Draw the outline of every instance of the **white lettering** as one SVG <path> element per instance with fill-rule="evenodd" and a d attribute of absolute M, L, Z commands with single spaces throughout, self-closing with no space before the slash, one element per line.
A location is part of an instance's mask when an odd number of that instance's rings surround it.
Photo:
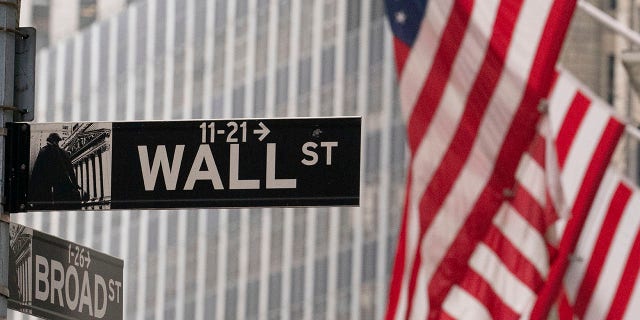
<path fill-rule="evenodd" d="M 91 317 L 99 319 L 106 317 L 109 301 L 116 300 L 119 305 L 120 301 L 122 282 L 111 279 L 108 280 L 108 289 L 107 282 L 101 275 L 96 274 L 90 275 L 88 270 L 81 269 L 83 273 L 81 280 L 77 269 L 74 265 L 65 266 L 59 261 L 36 255 L 35 262 L 36 299 L 43 301 L 48 301 L 53 305 L 58 305 L 64 308 L 66 303 L 68 309 L 83 313 L 87 313 Z M 91 276 L 93 276 L 93 282 L 89 281 Z"/>
<path fill-rule="evenodd" d="M 327 155 L 326 165 L 331 165 L 332 163 L 332 148 L 338 146 L 338 142 L 337 141 L 335 142 L 321 142 L 321 146 L 326 148 L 326 157 Z"/>
<path fill-rule="evenodd" d="M 65 279 L 65 283 L 66 291 L 65 289 L 66 301 L 68 306 L 71 310 L 75 310 L 78 305 L 78 302 L 80 294 L 80 289 L 78 272 L 74 266 L 69 266 L 66 275 Z M 71 289 L 70 279 L 73 275 L 74 279 L 75 277 L 74 282 L 75 288 Z M 76 294 L 72 300 L 70 295 L 72 291 Z"/>
<path fill-rule="evenodd" d="M 239 180 L 239 144 L 230 144 L 230 168 L 229 185 L 229 189 L 259 189 L 260 185 L 260 180 Z"/>
<path fill-rule="evenodd" d="M 295 179 L 275 179 L 276 153 L 276 143 L 268 143 L 267 146 L 266 174 L 266 189 L 271 189 L 296 188 L 297 180 Z"/>
<path fill-rule="evenodd" d="M 306 158 L 301 160 L 302 164 L 309 166 L 315 165 L 318 161 L 318 154 L 314 151 L 317 146 L 318 146 L 316 143 L 312 142 L 307 142 L 303 145 L 302 150 L 302 152 L 307 156 L 311 157 L 311 159 L 306 159 Z"/>
<path fill-rule="evenodd" d="M 117 298 L 116 302 L 119 303 L 120 303 L 120 295 L 122 284 L 123 283 L 119 281 L 115 281 L 115 284 L 117 288 Z"/>
<path fill-rule="evenodd" d="M 109 295 L 108 297 L 110 301 L 114 301 L 115 297 L 115 294 L 113 286 L 114 284 L 114 280 L 110 279 L 109 282 Z"/>
<path fill-rule="evenodd" d="M 103 277 L 95 273 L 94 280 L 94 302 L 95 300 L 94 306 L 95 310 L 93 315 L 97 318 L 102 318 L 105 316 L 107 307 L 107 290 L 105 281 Z M 103 298 L 103 303 L 100 307 L 100 296 L 104 297 Z"/>
<path fill-rule="evenodd" d="M 207 144 L 201 144 L 195 158 L 183 190 L 193 190 L 196 180 L 207 180 L 211 181 L 215 189 L 224 189 L 214 158 L 209 145 Z M 204 161 L 206 164 L 207 170 L 203 171 L 200 170 Z"/>
<path fill-rule="evenodd" d="M 62 292 L 64 288 L 64 268 L 61 262 L 55 260 L 51 260 L 51 291 L 50 302 L 55 305 L 56 292 L 59 301 L 59 305 L 64 308 L 63 296 Z"/>
<path fill-rule="evenodd" d="M 36 272 L 35 276 L 36 284 L 36 293 L 35 297 L 37 300 L 46 301 L 49 296 L 49 283 L 48 279 L 49 269 L 49 265 L 47 259 L 39 255 L 36 255 Z"/>
<path fill-rule="evenodd" d="M 85 270 L 83 274 L 82 289 L 79 308 L 77 312 L 82 312 L 84 304 L 85 305 L 87 305 L 89 312 L 90 316 L 93 316 L 93 311 L 91 297 L 91 291 L 89 285 L 89 279 L 88 272 L 86 271 Z"/>
<path fill-rule="evenodd" d="M 146 192 L 147 191 L 154 191 L 159 168 L 162 167 L 166 190 L 175 190 L 179 173 L 184 149 L 185 145 L 177 145 L 174 152 L 172 165 L 170 167 L 166 147 L 164 145 L 159 145 L 156 149 L 155 155 L 153 160 L 153 164 L 150 168 L 147 146 L 138 146 L 139 158 Z"/>

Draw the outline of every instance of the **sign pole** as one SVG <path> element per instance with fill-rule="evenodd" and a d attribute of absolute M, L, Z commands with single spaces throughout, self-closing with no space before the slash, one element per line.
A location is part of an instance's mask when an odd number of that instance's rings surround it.
<path fill-rule="evenodd" d="M 4 208 L 5 201 L 4 178 L 5 165 L 4 161 L 5 157 L 5 143 L 6 133 L 5 122 L 10 121 L 13 117 L 14 73 L 15 43 L 15 36 L 21 33 L 17 29 L 19 3 L 18 0 L 4 0 L 0 2 L 0 110 L 0 180 L 0 200 L 0 212 L 1 216 L 0 223 L 0 319 L 7 319 L 7 302 L 9 294 L 8 288 L 10 237 L 9 231 L 10 221 L 9 213 Z"/>

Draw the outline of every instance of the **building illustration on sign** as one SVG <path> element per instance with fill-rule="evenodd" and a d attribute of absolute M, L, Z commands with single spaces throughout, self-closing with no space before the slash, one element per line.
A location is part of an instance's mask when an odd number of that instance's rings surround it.
<path fill-rule="evenodd" d="M 110 177 L 111 155 L 111 130 L 110 123 L 88 123 L 59 123 L 45 124 L 41 129 L 32 132 L 30 140 L 30 158 L 29 193 L 30 209 L 67 209 L 86 210 L 109 209 L 111 198 L 111 181 Z"/>
<path fill-rule="evenodd" d="M 32 229 L 16 224 L 11 224 L 10 229 L 10 257 L 11 255 L 9 270 L 10 274 L 9 278 L 11 279 L 9 286 L 10 291 L 20 307 L 16 310 L 26 313 L 31 314 L 31 309 L 27 307 L 32 305 L 32 279 L 30 275 L 32 274 L 32 240 L 33 234 Z"/>

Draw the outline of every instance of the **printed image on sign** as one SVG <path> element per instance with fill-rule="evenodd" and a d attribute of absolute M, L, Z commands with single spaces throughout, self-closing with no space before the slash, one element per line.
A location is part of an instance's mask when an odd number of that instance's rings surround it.
<path fill-rule="evenodd" d="M 49 319 L 123 319 L 123 261 L 96 251 L 20 225 L 12 223 L 10 227 L 10 243 L 9 284 L 10 296 L 8 302 L 9 308 L 28 314 Z"/>
<path fill-rule="evenodd" d="M 109 209 L 111 194 L 110 174 L 111 158 L 110 138 L 111 134 L 111 123 L 87 123 L 55 123 L 38 125 L 38 130 L 31 130 L 30 140 L 29 189 L 29 209 L 66 210 L 95 209 Z"/>
<path fill-rule="evenodd" d="M 153 121 L 140 122 L 28 124 L 29 142 L 29 180 L 26 210 L 165 208 L 214 207 L 297 206 L 358 205 L 360 192 L 361 119 L 357 117 L 337 118 L 249 119 L 174 121 L 169 122 Z"/>

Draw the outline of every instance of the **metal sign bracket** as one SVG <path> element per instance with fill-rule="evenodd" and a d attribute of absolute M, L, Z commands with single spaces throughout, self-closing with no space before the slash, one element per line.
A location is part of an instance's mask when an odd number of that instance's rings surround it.
<path fill-rule="evenodd" d="M 8 298 L 10 297 L 10 292 L 8 287 L 4 286 L 0 286 L 0 295 L 1 295 Z"/>
<path fill-rule="evenodd" d="M 24 123 L 7 123 L 5 143 L 5 204 L 4 211 L 9 213 L 22 212 L 26 211 L 28 183 L 29 145 L 29 125 Z"/>
<path fill-rule="evenodd" d="M 14 108 L 15 108 L 13 120 L 16 122 L 21 121 L 34 121 L 35 89 L 35 70 L 36 48 L 36 29 L 32 27 L 21 27 L 17 29 L 15 45 L 15 57 L 14 62 L 15 66 L 14 77 Z"/>

